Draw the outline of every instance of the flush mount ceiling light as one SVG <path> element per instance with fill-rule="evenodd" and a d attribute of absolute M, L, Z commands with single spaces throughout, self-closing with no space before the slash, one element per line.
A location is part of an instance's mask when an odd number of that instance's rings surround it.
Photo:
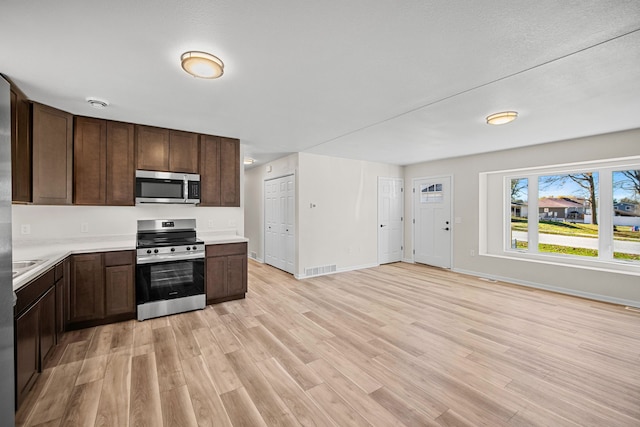
<path fill-rule="evenodd" d="M 510 123 L 518 117 L 518 113 L 515 111 L 504 111 L 506 112 L 501 112 L 489 115 L 486 119 L 487 124 L 496 125 L 500 125 Z"/>
<path fill-rule="evenodd" d="M 254 163 L 255 163 L 255 159 L 249 157 L 245 157 L 244 160 L 244 165 L 250 165 Z"/>
<path fill-rule="evenodd" d="M 222 76 L 224 69 L 224 65 L 222 61 L 215 56 L 205 52 L 195 51 L 189 51 L 182 54 L 181 59 L 181 65 L 184 70 L 195 77 L 209 79 L 214 79 Z"/>
<path fill-rule="evenodd" d="M 105 100 L 93 97 L 89 97 L 85 99 L 92 107 L 98 109 L 102 109 L 106 108 L 109 104 L 109 102 Z"/>

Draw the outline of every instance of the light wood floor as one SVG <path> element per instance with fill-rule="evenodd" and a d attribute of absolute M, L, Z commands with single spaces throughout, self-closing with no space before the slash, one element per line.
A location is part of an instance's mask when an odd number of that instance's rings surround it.
<path fill-rule="evenodd" d="M 640 426 L 640 313 L 616 306 L 474 278 L 427 267 L 402 263 L 300 281 L 271 267 L 250 262 L 248 298 L 208 307 L 204 310 L 140 322 L 132 321 L 68 333 L 17 415 L 17 425 L 76 426 L 253 426 L 306 425 L 329 426 L 526 426 Z"/>

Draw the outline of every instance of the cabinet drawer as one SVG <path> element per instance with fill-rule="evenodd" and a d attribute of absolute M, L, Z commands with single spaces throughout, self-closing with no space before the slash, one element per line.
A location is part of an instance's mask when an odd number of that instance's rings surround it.
<path fill-rule="evenodd" d="M 134 263 L 134 251 L 119 251 L 115 252 L 104 252 L 104 263 L 105 267 L 111 266 L 126 265 L 130 265 Z"/>
<path fill-rule="evenodd" d="M 216 244 L 206 245 L 206 257 L 221 256 L 243 254 L 247 253 L 247 242 L 241 242 L 239 243 Z"/>
<path fill-rule="evenodd" d="M 43 275 L 22 287 L 16 291 L 16 313 L 20 314 L 23 311 L 35 302 L 51 287 L 54 285 L 54 279 L 55 277 L 53 268 L 52 268 Z"/>

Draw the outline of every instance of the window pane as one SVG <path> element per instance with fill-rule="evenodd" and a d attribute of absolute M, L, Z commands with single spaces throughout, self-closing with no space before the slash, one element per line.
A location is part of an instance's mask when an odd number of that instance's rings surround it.
<path fill-rule="evenodd" d="M 623 260 L 640 261 L 640 170 L 625 170 L 613 172 L 613 242 L 614 258 Z"/>
<path fill-rule="evenodd" d="M 516 178 L 511 180 L 510 186 L 511 190 L 511 249 L 528 249 L 528 178 Z"/>
<path fill-rule="evenodd" d="M 539 193 L 538 197 L 539 215 L 538 235 L 539 239 L 539 252 L 598 257 L 598 172 L 581 172 L 568 174 L 539 176 Z"/>

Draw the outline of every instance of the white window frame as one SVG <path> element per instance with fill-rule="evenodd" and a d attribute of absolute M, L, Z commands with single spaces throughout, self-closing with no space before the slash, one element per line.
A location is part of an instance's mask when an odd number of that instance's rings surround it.
<path fill-rule="evenodd" d="M 612 172 L 621 170 L 640 169 L 640 156 L 626 158 L 602 160 L 550 166 L 509 170 L 481 173 L 481 183 L 487 183 L 487 174 L 502 178 L 502 229 L 501 244 L 489 245 L 488 240 L 495 238 L 488 233 L 480 233 L 480 255 L 493 256 L 581 268 L 611 271 L 640 275 L 640 262 L 613 258 L 613 187 Z M 561 175 L 581 172 L 598 172 L 598 178 L 598 257 L 592 257 L 538 252 L 538 181 L 540 176 Z M 528 249 L 512 249 L 511 244 L 511 203 L 510 184 L 512 179 L 521 179 L 528 178 L 527 200 L 528 210 Z M 490 214 L 491 207 L 481 203 L 481 222 Z M 487 187 L 481 185 L 481 200 L 487 200 Z M 501 251 L 487 248 L 501 246 Z"/>

